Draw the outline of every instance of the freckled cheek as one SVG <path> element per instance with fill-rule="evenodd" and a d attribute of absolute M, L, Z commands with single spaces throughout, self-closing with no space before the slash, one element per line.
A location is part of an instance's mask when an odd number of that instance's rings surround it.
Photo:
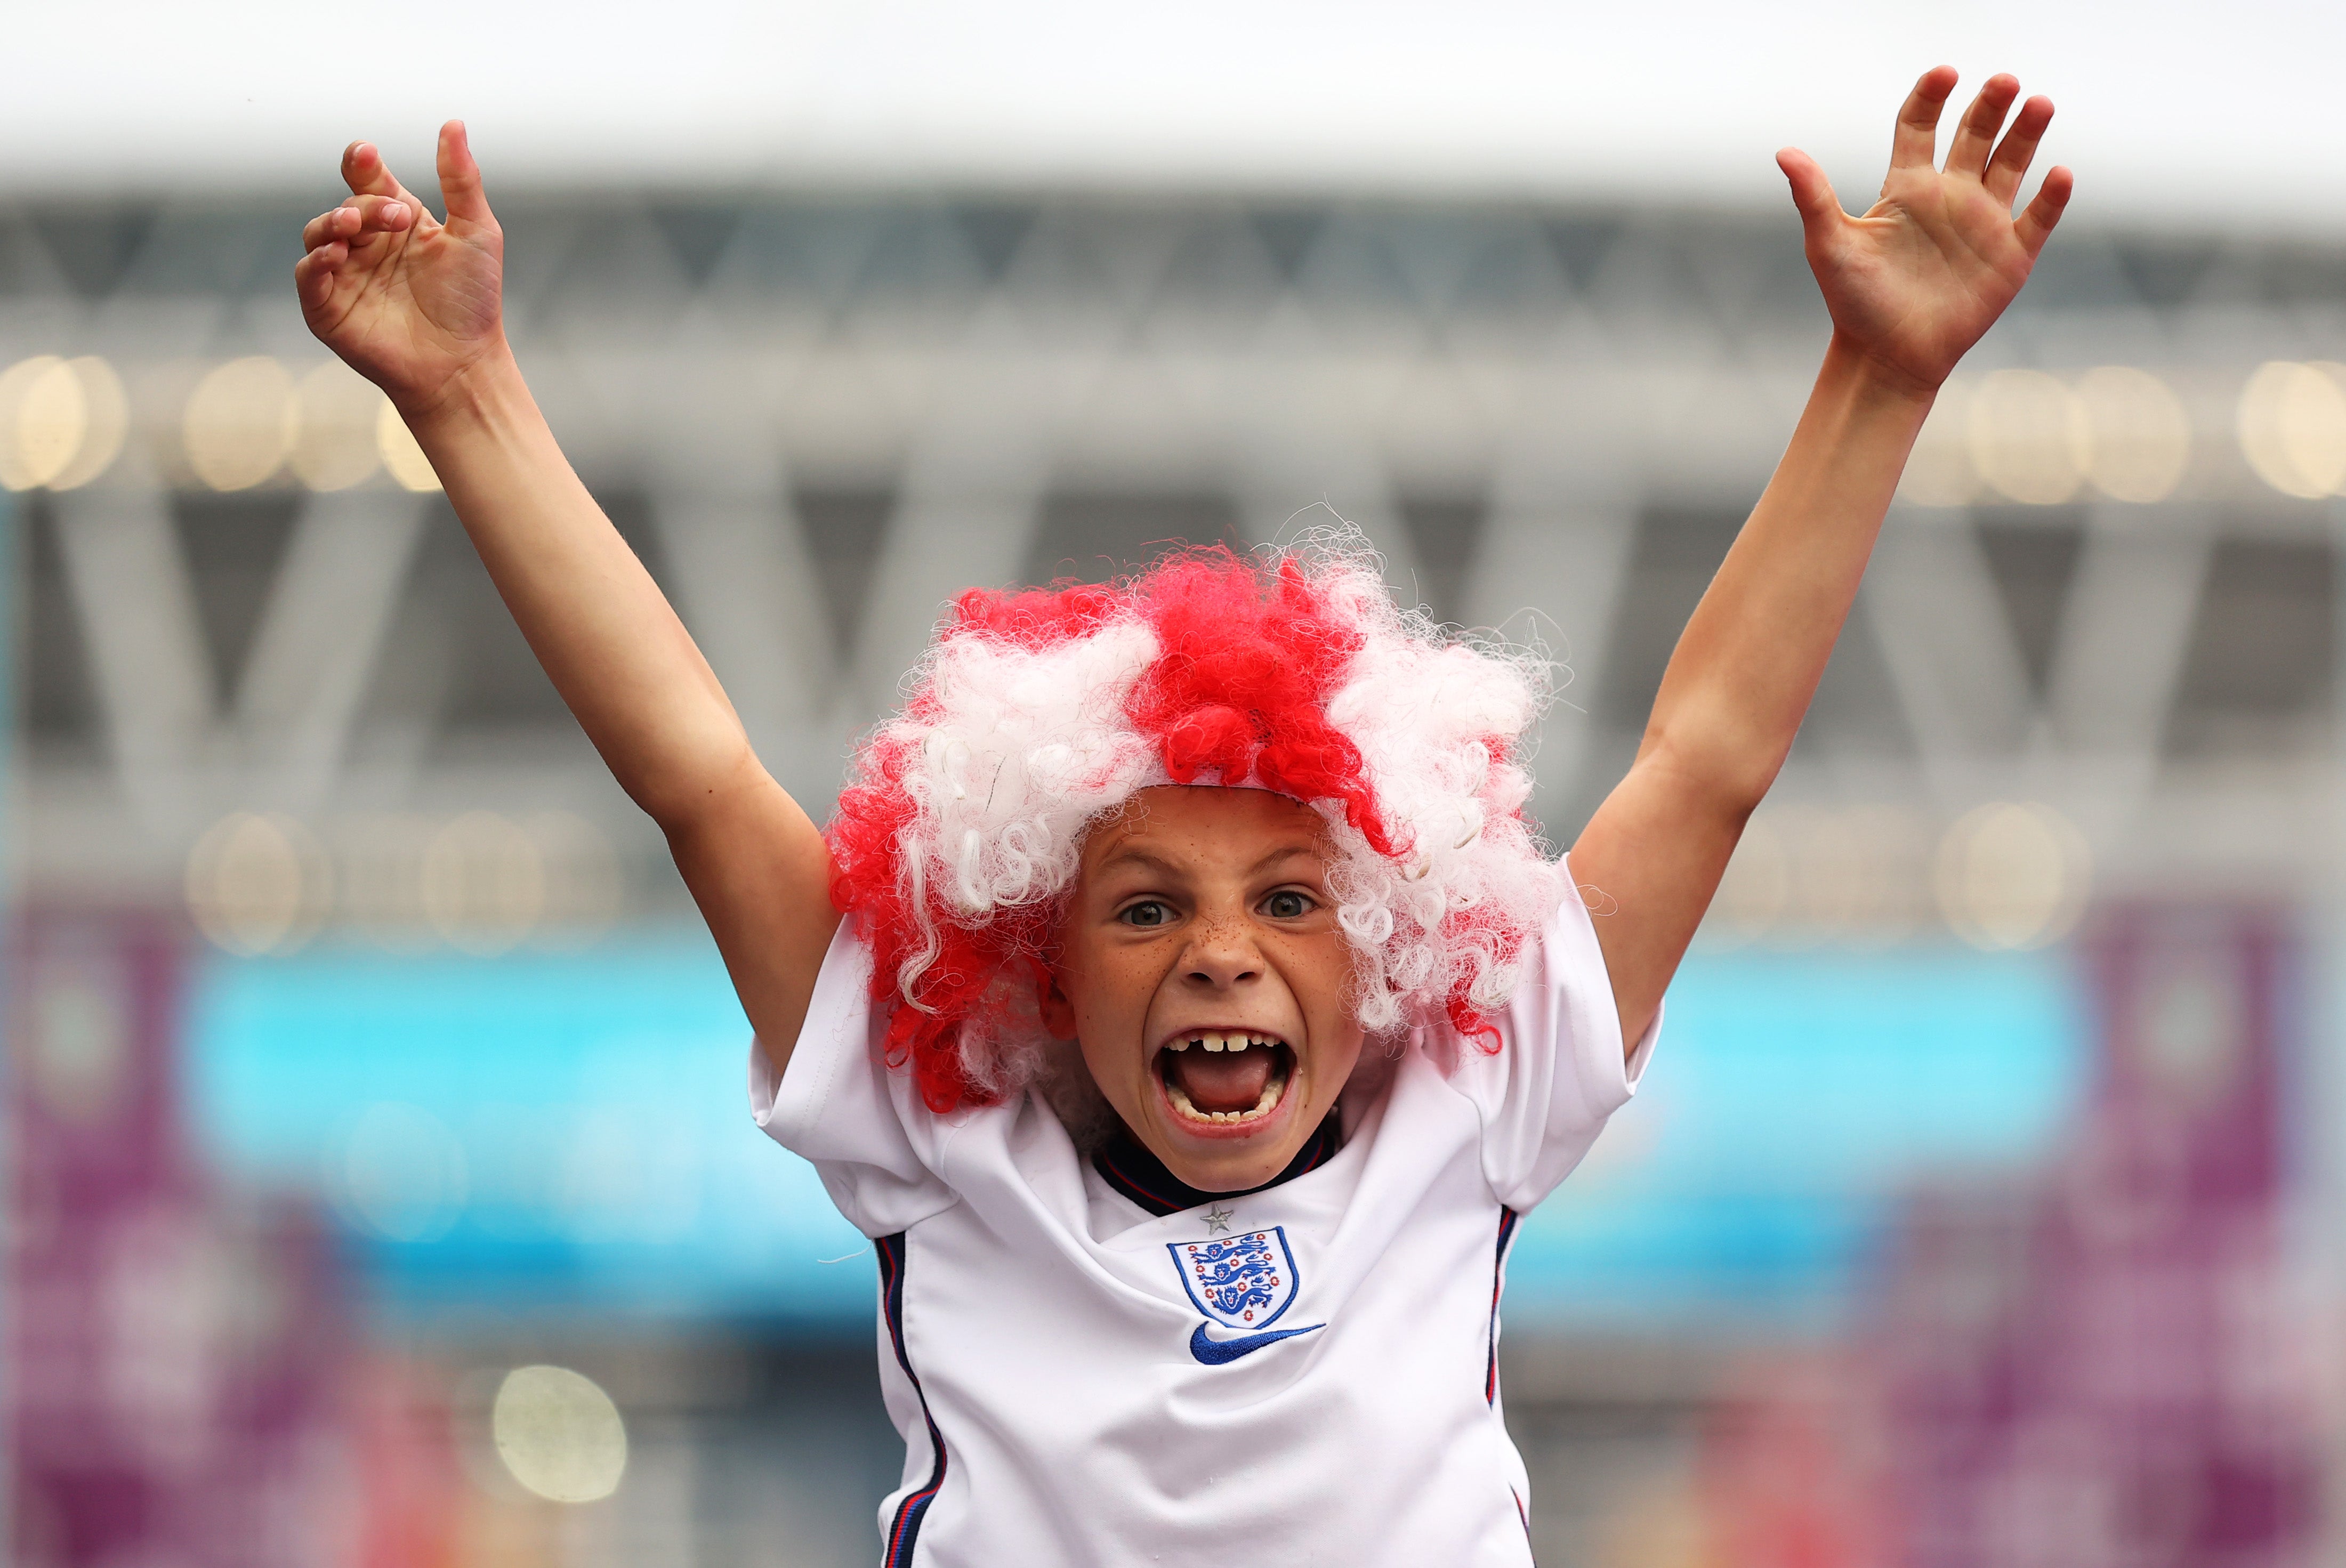
<path fill-rule="evenodd" d="M 1098 1044 L 1113 1047 L 1118 1056 L 1147 1063 L 1146 1035 L 1148 1016 L 1163 977 L 1164 964 L 1147 955 L 1112 952 L 1094 955 L 1082 978 L 1084 992 L 1078 1007 L 1084 1034 Z"/>
<path fill-rule="evenodd" d="M 1317 1040 L 1339 1040 L 1354 1026 L 1348 1001 L 1352 976 L 1352 958 L 1351 947 L 1340 936 L 1308 939 L 1292 943 L 1281 955 L 1280 973 Z"/>

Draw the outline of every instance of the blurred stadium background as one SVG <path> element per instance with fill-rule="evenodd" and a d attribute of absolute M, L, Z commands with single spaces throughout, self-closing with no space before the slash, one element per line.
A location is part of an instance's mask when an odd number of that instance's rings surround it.
<path fill-rule="evenodd" d="M 875 1398 L 870 1256 L 803 1167 L 754 1132 L 741 1099 L 748 1031 L 653 832 L 611 784 L 530 659 L 403 431 L 305 335 L 286 283 L 301 226 L 333 192 L 283 168 L 332 157 L 322 147 L 242 148 L 244 184 L 154 199 L 97 158 L 79 191 L 12 152 L 0 192 L 0 469 L 11 636 L 7 1532 L 26 1566 L 859 1563 L 901 1455 Z M 1815 712 L 1671 999 L 1670 1039 L 1641 1097 L 1517 1244 L 1502 1359 L 1509 1414 L 1533 1470 L 1541 1562 L 1597 1568 L 2290 1564 L 2326 1559 L 2339 1468 L 2340 918 L 2339 537 L 2346 471 L 2346 240 L 2282 209 L 2242 232 L 2141 203 L 2078 215 L 1935 412 Z M 1176 539 L 1256 544 L 1344 517 L 1367 530 L 1402 594 L 1445 620 L 1545 643 L 1570 677 L 1541 735 L 1539 816 L 1565 841 L 1627 761 L 1670 644 L 1787 436 L 1826 330 L 1770 169 L 1736 193 L 1656 163 L 1645 191 L 1474 177 L 1474 148 L 1385 186 L 1324 160 L 1076 178 L 921 177 L 917 159 L 720 188 L 658 168 L 498 182 L 515 342 L 565 445 L 706 647 L 779 777 L 819 815 L 947 595 L 966 584 L 1107 574 Z M 1863 146 L 1914 61 L 1864 93 Z"/>

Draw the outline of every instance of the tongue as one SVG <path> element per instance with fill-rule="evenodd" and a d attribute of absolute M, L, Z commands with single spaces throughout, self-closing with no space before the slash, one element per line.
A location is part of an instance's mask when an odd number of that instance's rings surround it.
<path fill-rule="evenodd" d="M 1169 1075 L 1199 1111 L 1228 1112 L 1250 1109 L 1259 1101 L 1269 1082 L 1273 1066 L 1271 1048 L 1257 1047 L 1239 1052 L 1209 1053 L 1196 1046 L 1170 1056 Z"/>

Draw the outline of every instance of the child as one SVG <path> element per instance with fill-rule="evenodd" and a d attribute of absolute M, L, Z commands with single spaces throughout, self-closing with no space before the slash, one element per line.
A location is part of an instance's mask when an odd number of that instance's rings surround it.
<path fill-rule="evenodd" d="M 1746 821 L 1788 754 L 1933 392 L 2023 284 L 2072 186 L 2057 168 L 2016 220 L 2011 208 L 2053 107 L 2031 98 L 1997 145 L 2018 84 L 1992 77 L 1933 167 L 1935 128 L 1955 73 L 1925 74 L 1902 108 L 1882 201 L 1852 219 L 1804 154 L 1780 154 L 1834 327 L 1814 392 L 1780 466 L 1679 640 L 1634 766 L 1557 864 L 1519 815 L 1529 789 L 1514 751 L 1536 707 L 1536 668 L 1404 616 L 1345 538 L 1250 558 L 1188 552 L 1115 586 L 964 596 L 898 715 L 866 743 L 827 840 L 768 776 L 686 631 L 568 467 L 531 400 L 500 330 L 501 239 L 459 124 L 441 132 L 446 223 L 434 222 L 363 143 L 344 155 L 351 199 L 309 224 L 296 282 L 314 332 L 389 394 L 416 435 L 532 647 L 619 781 L 663 829 L 756 1028 L 751 1095 L 762 1125 L 807 1158 L 881 1256 L 883 1392 L 909 1450 L 903 1484 L 881 1511 L 886 1563 L 1527 1563 L 1525 1473 L 1498 1414 L 1496 1304 L 1515 1221 L 1569 1172 L 1643 1070 L 1667 988 Z"/>

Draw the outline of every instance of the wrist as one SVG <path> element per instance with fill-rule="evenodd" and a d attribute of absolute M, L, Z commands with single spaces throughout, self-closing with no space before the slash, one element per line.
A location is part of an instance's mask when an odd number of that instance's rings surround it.
<path fill-rule="evenodd" d="M 454 433 L 455 429 L 496 423 L 518 401 L 526 401 L 529 395 L 509 346 L 500 335 L 495 343 L 447 377 L 427 397 L 395 400 L 401 415 L 421 443 L 430 446 L 434 437 Z"/>
<path fill-rule="evenodd" d="M 1928 377 L 1883 359 L 1836 331 L 1829 344 L 1820 379 L 1844 386 L 1851 394 L 1866 402 L 1885 405 L 1906 405 L 1920 412 L 1926 412 L 1934 401 L 1944 377 Z"/>

